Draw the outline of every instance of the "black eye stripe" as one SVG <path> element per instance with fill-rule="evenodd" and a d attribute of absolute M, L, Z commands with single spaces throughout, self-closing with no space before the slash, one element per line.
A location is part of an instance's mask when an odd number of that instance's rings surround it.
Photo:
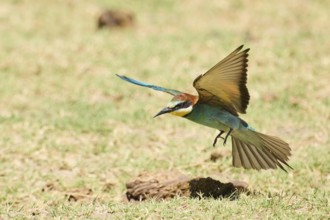
<path fill-rule="evenodd" d="M 175 109 L 186 108 L 190 106 L 192 104 L 190 102 L 186 101 L 187 102 L 183 102 L 178 104 L 173 108 Z"/>

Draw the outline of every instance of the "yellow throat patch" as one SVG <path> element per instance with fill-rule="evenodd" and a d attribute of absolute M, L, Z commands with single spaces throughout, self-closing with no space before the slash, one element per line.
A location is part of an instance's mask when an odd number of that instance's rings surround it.
<path fill-rule="evenodd" d="M 192 106 L 190 106 L 187 108 L 179 109 L 175 111 L 169 113 L 176 116 L 182 117 L 188 114 L 192 111 Z"/>

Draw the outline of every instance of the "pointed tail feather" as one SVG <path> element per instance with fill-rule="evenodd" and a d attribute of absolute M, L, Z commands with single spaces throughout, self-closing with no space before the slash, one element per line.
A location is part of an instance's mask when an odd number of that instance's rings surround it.
<path fill-rule="evenodd" d="M 256 146 L 250 143 L 246 143 L 237 138 L 232 136 L 232 145 L 233 167 L 243 167 L 247 169 L 254 169 L 258 170 L 263 169 L 275 169 L 278 167 L 287 172 L 283 165 L 285 165 L 292 169 L 294 169 L 286 162 L 291 154 L 290 152 L 291 150 L 288 144 L 282 140 L 276 137 L 270 136 L 253 131 L 253 132 L 259 140 Z"/>

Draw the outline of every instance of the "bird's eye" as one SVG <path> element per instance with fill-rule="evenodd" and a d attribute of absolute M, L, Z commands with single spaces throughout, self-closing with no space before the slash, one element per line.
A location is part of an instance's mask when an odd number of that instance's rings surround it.
<path fill-rule="evenodd" d="M 174 108 L 176 110 L 181 108 L 182 107 L 182 103 L 177 104 Z"/>

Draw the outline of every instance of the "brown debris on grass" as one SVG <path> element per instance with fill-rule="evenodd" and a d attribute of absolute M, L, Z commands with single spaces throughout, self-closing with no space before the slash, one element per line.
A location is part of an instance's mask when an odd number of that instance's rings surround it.
<path fill-rule="evenodd" d="M 111 182 L 106 182 L 103 187 L 102 190 L 104 192 L 109 192 L 114 188 L 115 184 Z"/>
<path fill-rule="evenodd" d="M 187 177 L 181 173 L 177 171 L 163 171 L 165 172 L 149 173 L 145 172 L 140 174 L 136 179 L 126 184 L 127 191 L 126 194 L 128 201 L 132 200 L 141 201 L 147 199 L 153 198 L 162 199 L 172 198 L 177 195 L 182 195 L 188 196 L 188 190 L 189 186 Z"/>
<path fill-rule="evenodd" d="M 141 201 L 153 198 L 160 199 L 169 199 L 178 196 L 197 198 L 208 197 L 217 199 L 220 198 L 229 198 L 233 199 L 238 198 L 239 192 L 247 192 L 248 184 L 240 181 L 235 181 L 227 183 L 223 183 L 210 177 L 204 178 L 196 177 L 198 178 L 190 178 L 177 171 L 163 171 L 165 172 L 149 173 L 142 173 L 134 180 L 126 184 L 127 189 L 126 196 L 129 201 Z"/>
<path fill-rule="evenodd" d="M 40 190 L 43 192 L 51 191 L 56 190 L 56 187 L 54 183 L 48 183 Z"/>
<path fill-rule="evenodd" d="M 215 162 L 219 159 L 223 158 L 224 155 L 220 152 L 213 152 L 212 154 L 211 152 L 210 159 L 212 162 Z"/>
<path fill-rule="evenodd" d="M 78 201 L 92 199 L 93 197 L 93 190 L 89 188 L 84 187 L 80 188 L 65 189 L 65 188 L 59 186 L 54 183 L 48 182 L 50 183 L 46 183 L 44 187 L 41 190 L 41 192 L 46 193 L 53 193 L 53 195 L 64 195 L 65 199 L 70 202 L 76 202 Z M 108 192 L 111 190 L 114 185 L 113 183 L 110 187 L 110 183 L 108 183 L 103 187 L 107 188 L 103 190 L 108 190 Z"/>
<path fill-rule="evenodd" d="M 273 102 L 278 100 L 279 99 L 277 94 L 272 92 L 268 92 L 262 95 L 262 100 L 266 102 Z"/>
<path fill-rule="evenodd" d="M 92 197 L 92 189 L 88 188 L 77 188 L 79 189 L 74 189 L 69 192 L 65 193 L 67 194 L 65 195 L 68 201 L 73 201 L 75 202 L 81 200 L 88 199 Z"/>
<path fill-rule="evenodd" d="M 97 24 L 99 29 L 106 28 L 110 28 L 119 27 L 123 28 L 124 27 L 128 27 L 133 26 L 135 21 L 135 17 L 133 13 L 128 11 L 118 10 L 106 10 L 99 16 Z"/>

